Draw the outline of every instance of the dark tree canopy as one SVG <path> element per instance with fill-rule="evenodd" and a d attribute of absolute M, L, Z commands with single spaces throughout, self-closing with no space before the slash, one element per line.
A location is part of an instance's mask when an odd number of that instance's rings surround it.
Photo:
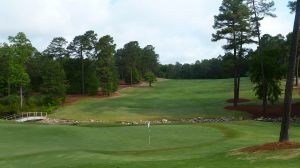
<path fill-rule="evenodd" d="M 114 55 L 116 51 L 115 50 L 116 46 L 112 37 L 108 35 L 107 35 L 99 39 L 97 46 L 97 48 L 99 52 L 97 56 L 97 67 L 98 74 L 100 81 L 100 85 L 102 89 L 102 90 L 105 94 L 109 95 L 114 92 L 118 89 L 118 83 L 119 85 L 117 71 L 115 64 L 115 59 Z"/>
<path fill-rule="evenodd" d="M 68 56 L 68 52 L 66 48 L 68 43 L 66 39 L 62 37 L 57 37 L 53 39 L 50 44 L 47 48 L 43 53 L 52 57 L 56 59 L 62 59 L 64 57 Z"/>

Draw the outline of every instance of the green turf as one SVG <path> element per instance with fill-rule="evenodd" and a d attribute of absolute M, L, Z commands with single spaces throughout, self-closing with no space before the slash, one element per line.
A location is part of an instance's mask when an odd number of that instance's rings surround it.
<path fill-rule="evenodd" d="M 286 167 L 293 168 L 299 167 L 300 161 L 300 150 L 296 150 L 282 151 L 274 153 L 264 153 L 247 155 L 234 152 L 234 150 L 243 147 L 277 141 L 279 126 L 278 124 L 245 121 L 223 124 L 206 124 L 188 125 L 154 126 L 151 129 L 151 145 L 148 144 L 148 131 L 146 126 L 110 127 L 47 126 L 46 125 L 20 124 L 0 123 L 0 130 L 1 134 L 0 143 L 0 167 L 7 168 L 63 168 L 67 167 L 78 168 L 148 168 L 159 167 L 168 168 L 174 167 L 197 168 L 278 168 Z M 300 133 L 298 125 L 293 125 L 292 130 L 293 140 L 300 140 Z"/>
<path fill-rule="evenodd" d="M 300 149 L 250 154 L 240 154 L 236 149 L 249 146 L 278 141 L 279 123 L 269 123 L 246 121 L 227 123 L 184 125 L 164 125 L 151 127 L 151 145 L 148 144 L 148 131 L 147 126 L 134 126 L 112 127 L 96 125 L 86 126 L 58 126 L 27 124 L 16 124 L 0 121 L 0 167 L 7 168 L 128 168 L 151 168 L 155 167 L 170 168 L 280 168 L 284 167 L 293 168 L 299 167 L 300 161 Z M 165 80 L 157 83 L 155 87 L 130 88 L 121 91 L 121 97 L 95 100 L 84 100 L 61 109 L 50 117 L 85 120 L 121 121 L 158 119 L 165 118 L 169 119 L 200 116 L 207 117 L 236 116 L 244 116 L 246 113 L 226 111 L 223 106 L 230 105 L 224 101 L 232 97 L 232 80 Z M 252 91 L 250 81 L 246 78 L 242 78 L 241 97 L 253 99 L 252 104 L 259 104 Z M 300 124 L 291 126 L 291 140 L 300 141 Z M 299 99 L 299 93 L 296 89 L 294 96 Z"/>
<path fill-rule="evenodd" d="M 83 100 L 69 106 L 62 108 L 56 113 L 51 116 L 57 118 L 83 120 L 121 121 L 130 121 L 164 119 L 162 118 L 171 119 L 199 117 L 245 116 L 245 113 L 228 111 L 223 108 L 229 104 L 224 101 L 231 98 L 233 94 L 232 87 L 232 79 L 227 79 L 223 80 L 164 80 L 159 82 L 152 88 L 147 87 L 135 88 L 128 88 L 121 91 L 121 97 L 102 99 Z M 241 96 L 255 100 L 255 96 L 251 90 L 252 87 L 250 82 L 247 78 L 243 78 L 241 82 Z M 253 101 L 257 103 L 259 101 Z"/>

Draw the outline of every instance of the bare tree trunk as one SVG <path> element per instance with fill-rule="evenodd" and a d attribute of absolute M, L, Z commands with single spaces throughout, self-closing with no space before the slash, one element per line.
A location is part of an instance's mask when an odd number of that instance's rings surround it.
<path fill-rule="evenodd" d="M 262 107 L 263 105 L 263 110 L 264 114 L 266 112 L 267 104 L 267 91 L 265 77 L 265 71 L 264 67 L 263 56 L 261 52 L 261 35 L 259 23 L 257 13 L 255 2 L 256 1 L 252 0 L 252 3 L 254 11 L 255 19 L 255 23 L 256 31 L 258 39 L 258 46 L 259 44 L 258 50 L 258 54 L 260 58 L 261 73 L 262 77 L 262 83 L 263 87 L 262 91 L 263 97 L 263 102 Z"/>
<path fill-rule="evenodd" d="M 233 103 L 234 107 L 237 107 L 238 105 L 238 63 L 237 58 L 238 60 L 237 56 L 236 41 L 236 34 L 234 33 L 234 58 L 235 59 L 234 64 L 235 64 L 234 67 L 234 99 Z"/>
<path fill-rule="evenodd" d="M 285 92 L 284 105 L 284 109 L 282 119 L 281 129 L 279 141 L 281 142 L 288 141 L 289 139 L 289 134 L 290 116 L 292 108 L 292 101 L 293 81 L 295 68 L 295 64 L 297 55 L 298 47 L 299 30 L 300 20 L 300 1 L 298 0 L 297 1 L 297 5 L 295 18 L 294 25 L 292 41 L 291 46 L 291 51 L 289 59 L 288 70 L 286 84 Z"/>
<path fill-rule="evenodd" d="M 85 92 L 85 83 L 84 68 L 84 59 L 82 49 L 81 50 L 81 79 L 82 77 L 81 81 L 82 79 L 82 85 L 81 92 L 82 96 Z"/>
<path fill-rule="evenodd" d="M 23 105 L 23 88 L 21 84 L 20 89 L 20 107 L 22 113 Z"/>
<path fill-rule="evenodd" d="M 296 68 L 295 73 L 296 71 L 296 79 L 295 86 L 297 86 L 298 88 L 299 82 L 299 57 L 297 53 L 297 59 Z"/>
<path fill-rule="evenodd" d="M 132 72 L 133 74 L 132 70 L 133 71 L 131 67 L 130 76 L 131 80 L 130 78 L 131 82 L 131 86 L 133 83 L 133 76 Z"/>
<path fill-rule="evenodd" d="M 237 81 L 238 79 L 237 90 L 237 99 L 239 102 L 240 98 L 240 78 L 241 78 L 239 74 Z"/>
<path fill-rule="evenodd" d="M 241 70 L 241 62 L 243 54 L 243 32 L 241 32 L 240 43 L 240 47 L 238 57 L 238 63 L 237 67 L 238 65 L 237 69 L 238 77 L 237 81 L 238 79 L 237 90 L 237 98 L 239 102 L 240 96 L 240 82 L 241 74 L 240 76 Z"/>
<path fill-rule="evenodd" d="M 11 86 L 9 78 L 8 81 L 8 87 L 7 85 L 8 92 L 8 96 L 12 95 L 11 94 Z"/>

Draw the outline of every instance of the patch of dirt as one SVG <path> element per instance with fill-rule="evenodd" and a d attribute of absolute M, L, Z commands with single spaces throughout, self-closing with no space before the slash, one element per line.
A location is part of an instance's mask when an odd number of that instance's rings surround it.
<path fill-rule="evenodd" d="M 80 100 L 89 99 L 101 99 L 111 97 L 115 97 L 120 96 L 120 93 L 118 92 L 116 92 L 112 94 L 109 96 L 105 95 L 103 92 L 99 91 L 97 94 L 97 95 L 92 96 L 86 95 L 67 95 L 66 99 L 63 105 L 69 105 L 74 103 Z M 134 87 L 138 88 L 139 87 L 148 87 L 148 84 L 144 82 L 138 83 L 140 84 L 129 85 L 124 82 L 125 81 L 120 81 L 119 87 L 119 91 L 126 88 Z"/>
<path fill-rule="evenodd" d="M 263 110 L 261 106 L 247 105 L 240 105 L 236 107 L 232 106 L 228 106 L 224 109 L 236 111 L 241 111 L 246 112 L 252 115 L 253 118 L 257 118 L 261 117 L 268 118 L 278 118 L 282 117 L 283 107 L 279 105 L 275 106 L 269 106 L 267 109 L 266 113 L 263 113 Z M 294 117 L 299 117 L 300 115 L 300 103 L 296 103 L 292 105 L 292 111 L 291 116 Z"/>
<path fill-rule="evenodd" d="M 66 99 L 63 105 L 69 105 L 74 103 L 80 100 L 91 99 L 101 99 L 105 98 L 112 97 L 120 96 L 120 93 L 118 92 L 116 92 L 114 93 L 109 96 L 105 95 L 101 93 L 97 93 L 99 94 L 93 96 L 85 95 L 67 95 Z"/>
<path fill-rule="evenodd" d="M 253 153 L 262 152 L 275 151 L 289 149 L 299 149 L 300 147 L 300 143 L 296 142 L 285 142 L 279 143 L 273 143 L 267 144 L 256 146 L 244 148 L 239 150 L 240 152 L 247 153 Z"/>
<path fill-rule="evenodd" d="M 238 100 L 238 103 L 242 103 L 248 102 L 252 101 L 248 99 L 244 99 L 242 98 Z M 229 99 L 225 101 L 228 103 L 234 103 L 234 99 Z"/>

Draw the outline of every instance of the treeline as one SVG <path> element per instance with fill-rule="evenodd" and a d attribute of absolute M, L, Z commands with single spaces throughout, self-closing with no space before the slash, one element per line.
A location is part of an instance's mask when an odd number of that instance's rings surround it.
<path fill-rule="evenodd" d="M 64 102 L 66 94 L 74 94 L 91 95 L 102 94 L 109 95 L 117 90 L 119 85 L 119 80 L 124 80 L 125 83 L 130 84 L 138 83 L 148 74 L 153 74 L 158 68 L 158 57 L 153 46 L 149 45 L 143 48 L 139 46 L 138 41 L 130 42 L 120 49 L 116 50 L 116 45 L 112 37 L 108 35 L 99 38 L 97 34 L 93 31 L 88 31 L 82 35 L 76 36 L 69 44 L 65 38 L 61 37 L 54 38 L 44 52 L 39 52 L 31 43 L 24 33 L 19 33 L 15 36 L 8 37 L 9 42 L 0 44 L 0 112 L 13 113 L 23 111 L 51 111 Z"/>
<path fill-rule="evenodd" d="M 230 53 L 228 53 L 223 56 L 220 56 L 216 58 L 201 60 L 203 61 L 197 61 L 193 64 L 181 64 L 177 62 L 174 66 L 174 64 L 162 65 L 159 66 L 159 71 L 157 75 L 162 78 L 175 79 L 218 79 L 233 78 L 234 74 L 234 56 Z M 249 58 L 250 57 L 246 56 L 241 59 L 240 69 L 241 67 L 241 76 L 245 77 L 246 76 L 248 75 L 249 67 Z"/>
<path fill-rule="evenodd" d="M 219 79 L 234 78 L 235 74 L 235 58 L 232 53 L 228 52 L 222 56 L 221 55 L 216 58 L 209 59 L 205 59 L 201 61 L 197 61 L 192 64 L 182 64 L 178 62 L 175 64 L 159 65 L 159 70 L 157 74 L 160 78 L 175 79 Z M 284 36 L 280 34 L 275 36 L 272 36 L 268 34 L 263 35 L 261 39 L 262 51 L 267 73 L 269 74 L 275 71 L 275 69 L 281 71 L 276 73 L 282 76 L 283 78 L 286 71 L 289 51 L 289 46 L 291 45 L 291 41 L 292 33 L 287 34 L 289 35 Z M 261 73 L 254 71 L 259 71 L 260 67 L 259 62 L 260 61 L 257 55 L 259 50 L 257 48 L 256 50 L 248 49 L 241 57 L 239 60 L 239 67 L 240 77 L 250 77 L 254 78 L 254 74 L 258 75 Z M 295 77 L 298 78 L 299 70 L 299 58 L 297 64 L 296 70 L 297 69 Z M 298 80 L 295 80 L 296 84 L 298 86 Z M 274 75 L 269 78 L 274 78 Z"/>

